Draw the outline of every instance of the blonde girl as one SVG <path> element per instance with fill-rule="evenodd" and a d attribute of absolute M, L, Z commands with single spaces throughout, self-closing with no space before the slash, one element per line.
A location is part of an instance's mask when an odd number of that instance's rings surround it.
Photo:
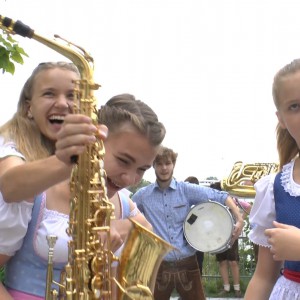
<path fill-rule="evenodd" d="M 300 261 L 282 260 L 274 260 L 274 253 L 266 230 L 274 227 L 274 221 L 300 228 L 300 162 L 299 157 L 300 135 L 300 60 L 296 59 L 281 69 L 274 78 L 273 87 L 273 98 L 277 110 L 276 114 L 278 119 L 277 134 L 277 145 L 280 163 L 280 171 L 278 174 L 268 175 L 260 180 L 255 184 L 256 194 L 255 202 L 250 214 L 251 231 L 249 237 L 253 243 L 259 245 L 259 250 L 257 266 L 253 276 L 248 286 L 245 296 L 245 300 L 263 300 L 267 299 L 278 300 L 291 300 L 300 299 Z M 286 244 L 286 252 L 289 252 L 290 245 Z"/>

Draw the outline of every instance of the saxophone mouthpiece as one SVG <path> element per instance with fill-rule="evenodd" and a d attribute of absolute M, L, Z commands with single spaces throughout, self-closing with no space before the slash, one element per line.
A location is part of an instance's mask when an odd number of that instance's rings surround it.
<path fill-rule="evenodd" d="M 0 24 L 4 26 L 9 32 L 14 33 L 15 33 L 24 37 L 32 38 L 34 34 L 34 30 L 20 21 L 19 20 L 15 22 L 11 19 L 7 17 L 4 17 L 0 15 Z"/>

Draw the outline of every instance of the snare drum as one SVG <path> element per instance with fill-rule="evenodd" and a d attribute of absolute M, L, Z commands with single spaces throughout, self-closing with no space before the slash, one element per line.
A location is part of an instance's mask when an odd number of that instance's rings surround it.
<path fill-rule="evenodd" d="M 215 254 L 223 252 L 230 248 L 230 243 L 234 227 L 234 222 L 231 214 L 228 208 L 217 202 L 213 201 L 210 201 L 193 206 L 189 212 L 184 222 L 183 227 L 184 234 L 189 244 L 198 251 L 206 252 L 210 252 L 211 254 Z"/>

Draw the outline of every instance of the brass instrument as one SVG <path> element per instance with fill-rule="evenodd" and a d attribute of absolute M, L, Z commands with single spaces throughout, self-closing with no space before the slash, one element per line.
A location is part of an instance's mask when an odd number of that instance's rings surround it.
<path fill-rule="evenodd" d="M 154 299 L 153 294 L 157 272 L 165 254 L 175 248 L 165 241 L 133 220 L 131 220 L 133 225 L 134 230 L 131 230 L 121 256 L 121 267 L 119 273 L 119 283 L 117 282 L 119 286 L 119 292 L 118 299 L 127 300 L 133 299 L 148 300 Z"/>
<path fill-rule="evenodd" d="M 135 224 L 128 240 L 124 247 L 124 262 L 120 261 L 120 279 L 112 278 L 111 271 L 111 263 L 116 260 L 110 248 L 110 244 L 101 242 L 99 235 L 100 232 L 106 235 L 106 240 L 110 241 L 110 222 L 113 217 L 114 207 L 107 197 L 106 182 L 106 175 L 103 165 L 103 159 L 105 152 L 103 141 L 98 141 L 87 147 L 87 151 L 75 159 L 76 163 L 73 169 L 70 184 L 71 193 L 69 223 L 67 231 L 71 239 L 68 245 L 68 261 L 61 275 L 60 282 L 53 282 L 52 277 L 52 263 L 54 243 L 55 238 L 50 238 L 49 245 L 49 252 L 45 300 L 56 299 L 79 300 L 112 299 L 112 283 L 118 284 L 119 290 L 118 299 L 153 299 L 153 282 L 151 278 L 156 277 L 157 271 L 163 256 L 170 251 L 173 247 L 142 227 Z M 75 90 L 77 101 L 74 105 L 75 112 L 84 114 L 90 117 L 95 125 L 97 125 L 97 105 L 93 92 L 101 86 L 93 82 L 93 58 L 87 54 L 85 50 L 69 42 L 65 45 L 38 35 L 28 26 L 19 21 L 15 21 L 0 15 L 0 29 L 12 34 L 16 34 L 33 39 L 43 44 L 70 59 L 77 66 L 82 78 L 75 83 Z M 51 289 L 52 284 L 59 286 L 59 292 L 55 289 Z"/>
<path fill-rule="evenodd" d="M 245 164 L 241 161 L 237 161 L 234 165 L 228 177 L 221 180 L 221 186 L 222 190 L 228 191 L 233 195 L 248 198 L 246 197 L 252 198 L 255 196 L 255 192 L 254 185 L 256 181 L 265 176 L 269 174 L 279 172 L 279 165 L 275 163 L 263 163 Z"/>
<path fill-rule="evenodd" d="M 54 251 L 54 247 L 56 243 L 57 239 L 57 236 L 53 235 L 49 235 L 48 237 L 47 235 L 47 240 L 49 248 L 48 257 L 48 262 L 47 277 L 46 282 L 53 282 L 53 263 Z M 48 285 L 46 287 L 45 295 L 50 295 L 51 293 L 51 287 L 52 286 Z"/>

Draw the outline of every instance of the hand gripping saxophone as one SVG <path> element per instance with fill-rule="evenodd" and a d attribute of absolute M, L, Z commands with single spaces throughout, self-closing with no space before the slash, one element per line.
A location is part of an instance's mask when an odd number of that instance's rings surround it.
<path fill-rule="evenodd" d="M 73 300 L 90 300 L 99 299 L 103 300 L 112 299 L 112 283 L 116 284 L 118 288 L 117 300 L 134 299 L 153 299 L 153 290 L 157 272 L 164 255 L 174 248 L 173 247 L 145 228 L 132 221 L 133 226 L 124 248 L 119 265 L 119 278 L 112 278 L 111 266 L 112 262 L 117 259 L 111 251 L 110 244 L 101 242 L 99 233 L 106 236 L 106 240 L 110 241 L 110 223 L 114 215 L 114 207 L 107 197 L 106 184 L 106 175 L 103 165 L 103 159 L 105 152 L 103 142 L 99 140 L 93 144 L 89 145 L 84 153 L 74 159 L 75 162 L 70 182 L 71 197 L 70 202 L 69 226 L 67 232 L 71 238 L 68 247 L 68 261 L 61 275 L 60 282 L 54 282 L 53 277 L 53 253 L 56 240 L 56 236 L 48 236 L 49 252 L 45 296 L 46 300 L 62 299 Z M 15 22 L 9 18 L 0 15 L 0 29 L 12 34 L 16 34 L 33 39 L 43 44 L 70 59 L 80 71 L 81 77 L 75 84 L 76 101 L 74 105 L 74 112 L 89 116 L 97 126 L 97 104 L 93 92 L 101 86 L 93 82 L 93 59 L 81 48 L 71 43 L 65 45 L 38 35 L 28 26 L 19 21 Z M 53 286 L 59 287 L 58 292 Z"/>

